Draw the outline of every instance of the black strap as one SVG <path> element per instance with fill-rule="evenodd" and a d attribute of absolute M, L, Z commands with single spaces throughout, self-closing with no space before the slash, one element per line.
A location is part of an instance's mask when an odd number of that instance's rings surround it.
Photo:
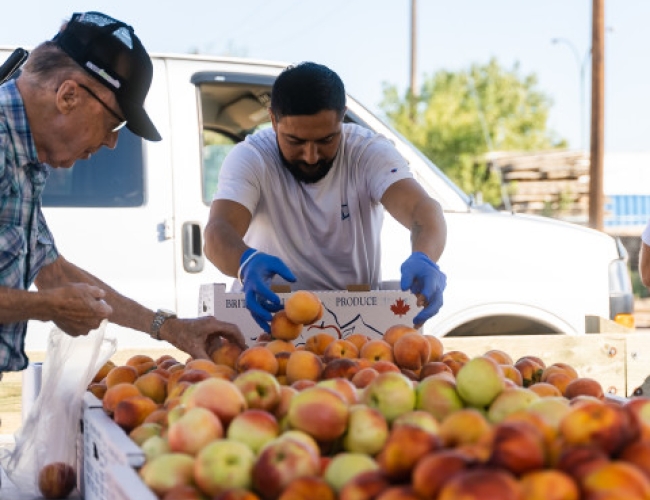
<path fill-rule="evenodd" d="M 0 85 L 4 83 L 11 78 L 11 77 L 20 67 L 28 57 L 28 53 L 25 49 L 21 48 L 16 48 L 9 57 L 0 67 Z"/>

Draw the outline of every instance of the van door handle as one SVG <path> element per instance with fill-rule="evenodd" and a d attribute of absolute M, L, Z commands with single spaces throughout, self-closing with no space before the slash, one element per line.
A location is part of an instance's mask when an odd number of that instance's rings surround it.
<path fill-rule="evenodd" d="M 204 266 L 204 256 L 202 250 L 202 233 L 200 224 L 197 222 L 185 222 L 182 227 L 183 261 L 184 270 L 189 273 L 198 273 L 202 271 Z"/>

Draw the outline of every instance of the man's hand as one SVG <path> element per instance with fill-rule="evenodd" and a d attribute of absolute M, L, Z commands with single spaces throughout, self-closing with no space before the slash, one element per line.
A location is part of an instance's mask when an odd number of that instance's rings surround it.
<path fill-rule="evenodd" d="M 48 316 L 62 330 L 72 336 L 86 335 L 92 330 L 97 329 L 103 320 L 107 318 L 112 314 L 113 310 L 103 299 L 105 292 L 101 288 L 83 283 L 74 283 L 46 290 L 41 292 L 46 299 L 50 309 Z"/>
<path fill-rule="evenodd" d="M 437 313 L 443 304 L 443 292 L 446 286 L 446 278 L 445 274 L 441 272 L 437 264 L 432 261 L 428 256 L 421 252 L 415 252 L 401 265 L 401 289 L 404 291 L 409 290 L 418 297 L 418 306 L 425 306 L 413 320 L 415 328 L 418 328 L 425 322 Z"/>
<path fill-rule="evenodd" d="M 210 355 L 221 344 L 221 338 L 236 344 L 243 349 L 247 348 L 244 338 L 238 327 L 234 324 L 221 321 L 211 316 L 189 319 L 167 319 L 161 329 L 161 339 L 166 340 L 177 348 L 187 353 L 195 359 L 203 358 L 210 359 Z"/>
<path fill-rule="evenodd" d="M 270 322 L 273 314 L 283 308 L 280 299 L 271 289 L 270 286 L 273 276 L 278 275 L 290 282 L 296 281 L 295 277 L 286 265 L 279 258 L 249 248 L 241 257 L 239 277 L 242 282 L 246 305 L 257 324 L 266 332 L 270 332 Z"/>

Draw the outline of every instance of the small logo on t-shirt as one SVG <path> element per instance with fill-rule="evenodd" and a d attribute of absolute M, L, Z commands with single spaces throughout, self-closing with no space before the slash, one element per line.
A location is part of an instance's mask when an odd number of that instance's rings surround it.
<path fill-rule="evenodd" d="M 345 220 L 349 218 L 350 216 L 349 209 L 347 204 L 343 204 L 341 207 L 341 220 Z"/>

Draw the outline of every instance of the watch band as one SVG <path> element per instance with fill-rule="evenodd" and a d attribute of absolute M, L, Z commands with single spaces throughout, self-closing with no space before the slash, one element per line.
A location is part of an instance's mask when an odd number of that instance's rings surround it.
<path fill-rule="evenodd" d="M 162 326 L 166 320 L 171 318 L 175 318 L 178 316 L 173 312 L 168 310 L 158 309 L 155 314 L 151 326 L 150 335 L 156 339 L 156 340 L 160 340 L 160 331 Z"/>

